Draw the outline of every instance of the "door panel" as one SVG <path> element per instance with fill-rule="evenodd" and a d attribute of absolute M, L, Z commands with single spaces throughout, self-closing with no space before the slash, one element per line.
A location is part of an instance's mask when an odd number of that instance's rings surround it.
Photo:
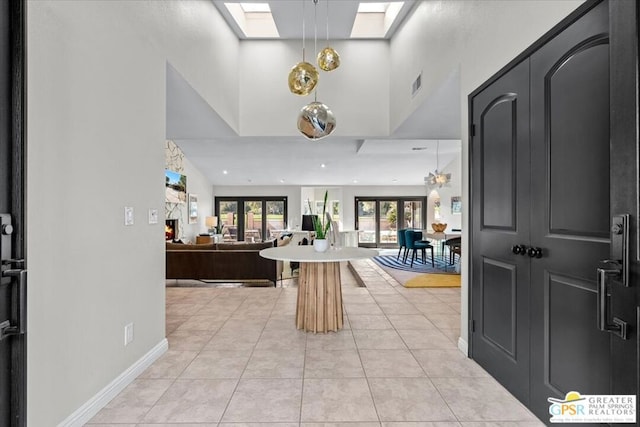
<path fill-rule="evenodd" d="M 517 180 L 516 174 L 515 151 L 514 139 L 517 143 L 517 137 L 514 133 L 516 126 L 518 104 L 519 100 L 517 94 L 506 94 L 499 97 L 485 108 L 481 115 L 480 126 L 483 136 L 480 141 L 481 147 L 481 156 L 480 160 L 482 187 L 482 228 L 499 228 L 505 230 L 514 230 L 516 226 L 516 205 L 515 201 Z"/>
<path fill-rule="evenodd" d="M 477 128 L 471 140 L 473 229 L 472 240 L 474 254 L 471 267 L 472 317 L 476 329 L 471 336 L 472 357 L 523 402 L 529 402 L 529 299 L 528 290 L 529 258 L 512 252 L 512 248 L 529 242 L 529 64 L 525 60 L 471 99 L 473 122 Z"/>
<path fill-rule="evenodd" d="M 559 58 L 545 78 L 545 122 L 550 129 L 547 137 L 550 163 L 548 180 L 550 196 L 550 232 L 568 234 L 576 236 L 597 236 L 607 238 L 609 231 L 609 178 L 607 173 L 609 154 L 608 101 L 609 92 L 608 39 L 604 35 L 581 45 L 563 57 Z M 575 191 L 576 188 L 592 189 L 590 191 Z"/>
<path fill-rule="evenodd" d="M 517 357 L 516 352 L 517 325 L 516 316 L 517 311 L 516 300 L 517 277 L 515 266 L 498 261 L 484 258 L 483 262 L 482 279 L 482 328 L 481 333 L 483 338 L 498 348 L 515 361 Z"/>
<path fill-rule="evenodd" d="M 605 1 L 594 8 L 531 55 L 531 198 L 535 210 L 531 217 L 531 247 L 542 248 L 542 258 L 531 257 L 531 408 L 541 419 L 549 419 L 547 397 L 563 398 L 567 392 L 574 390 L 584 394 L 607 394 L 611 392 L 610 374 L 609 335 L 596 329 L 596 294 L 595 269 L 601 261 L 609 256 L 609 119 L 608 9 Z"/>
<path fill-rule="evenodd" d="M 554 355 L 545 354 L 545 358 L 550 363 L 545 367 L 544 380 L 563 397 L 563 390 L 593 390 L 601 384 L 607 384 L 610 373 L 608 366 L 602 366 L 602 369 L 593 369 L 588 376 L 583 374 L 586 370 L 594 368 L 594 361 L 608 360 L 608 337 L 600 332 L 594 327 L 592 311 L 585 311 L 583 307 L 596 307 L 596 294 L 591 283 L 556 274 L 546 274 L 544 288 L 547 311 L 544 324 L 546 340 L 543 347 Z M 584 325 L 592 326 L 585 329 Z M 566 345 L 568 341 L 572 345 Z"/>

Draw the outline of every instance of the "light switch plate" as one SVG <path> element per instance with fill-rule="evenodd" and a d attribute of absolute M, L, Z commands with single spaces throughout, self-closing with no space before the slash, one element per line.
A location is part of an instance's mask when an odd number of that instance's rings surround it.
<path fill-rule="evenodd" d="M 129 226 L 134 224 L 134 208 L 132 207 L 125 207 L 124 210 L 124 214 L 125 226 Z"/>
<path fill-rule="evenodd" d="M 158 210 L 156 209 L 149 209 L 149 220 L 148 218 L 149 224 L 157 224 L 158 222 Z"/>

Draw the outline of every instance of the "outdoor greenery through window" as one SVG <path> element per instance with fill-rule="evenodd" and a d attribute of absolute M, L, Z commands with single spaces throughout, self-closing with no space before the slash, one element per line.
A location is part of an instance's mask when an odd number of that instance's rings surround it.
<path fill-rule="evenodd" d="M 224 241 L 230 242 L 235 241 L 260 242 L 278 237 L 282 230 L 287 229 L 287 197 L 215 197 L 215 214 L 224 225 L 223 234 Z"/>
<path fill-rule="evenodd" d="M 397 247 L 397 230 L 409 228 L 424 229 L 423 208 L 426 204 L 426 197 L 396 198 L 384 198 L 356 197 L 356 210 L 357 214 L 355 227 L 358 231 L 359 246 L 378 247 Z"/>

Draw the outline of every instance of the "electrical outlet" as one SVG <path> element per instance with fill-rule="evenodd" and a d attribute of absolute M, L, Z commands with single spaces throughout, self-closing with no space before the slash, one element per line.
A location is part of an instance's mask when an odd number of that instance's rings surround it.
<path fill-rule="evenodd" d="M 124 345 L 126 346 L 132 342 L 134 338 L 134 324 L 132 323 L 128 323 L 130 324 L 125 325 L 124 332 Z"/>

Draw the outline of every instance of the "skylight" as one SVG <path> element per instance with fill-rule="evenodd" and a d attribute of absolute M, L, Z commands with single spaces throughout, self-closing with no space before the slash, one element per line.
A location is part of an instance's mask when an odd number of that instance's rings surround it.
<path fill-rule="evenodd" d="M 240 3 L 240 5 L 244 13 L 270 13 L 271 11 L 268 3 Z"/>
<path fill-rule="evenodd" d="M 394 22 L 403 6 L 404 2 L 377 2 L 373 3 L 361 2 L 358 8 L 358 12 L 354 21 L 351 33 L 351 38 L 384 38 Z"/>
<path fill-rule="evenodd" d="M 377 2 L 373 3 L 359 3 L 358 13 L 385 13 L 389 5 L 389 2 Z"/>
<path fill-rule="evenodd" d="M 223 3 L 233 18 L 240 29 L 246 37 L 257 38 L 278 38 L 279 34 L 269 7 L 268 3 Z"/>

